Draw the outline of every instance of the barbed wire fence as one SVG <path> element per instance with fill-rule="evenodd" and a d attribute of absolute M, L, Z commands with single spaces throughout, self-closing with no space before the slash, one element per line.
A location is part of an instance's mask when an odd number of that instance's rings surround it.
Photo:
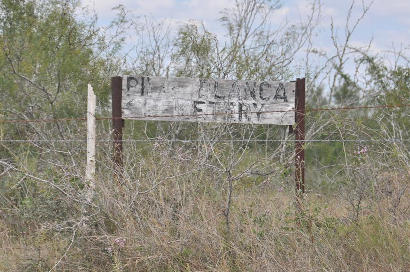
<path fill-rule="evenodd" d="M 296 141 L 287 126 L 254 125 L 151 121 L 152 116 L 136 116 L 134 120 L 127 120 L 124 136 L 124 167 L 121 183 L 113 182 L 113 142 L 110 117 L 97 117 L 96 195 L 93 202 L 88 202 L 84 192 L 87 187 L 85 182 L 86 134 L 85 118 L 33 119 L 1 119 L 0 124 L 3 130 L 0 145 L 6 155 L 0 159 L 0 177 L 2 181 L 0 193 L 1 205 L 8 214 L 23 214 L 33 221 L 46 217 L 60 218 L 53 224 L 48 222 L 46 228 L 59 232 L 70 232 L 70 247 L 81 246 L 74 243 L 79 239 L 86 239 L 86 251 L 102 258 L 98 248 L 111 246 L 110 231 L 114 232 L 117 222 L 128 222 L 131 218 L 135 221 L 133 237 L 142 243 L 153 244 L 146 230 L 154 231 L 160 236 L 162 225 L 190 227 L 192 232 L 208 229 L 205 222 L 190 223 L 190 218 L 205 194 L 212 195 L 213 202 L 208 208 L 223 220 L 227 230 L 234 230 L 236 223 L 232 215 L 242 196 L 241 191 L 265 201 L 264 194 L 275 195 L 294 195 L 294 180 L 292 172 L 294 157 L 293 145 Z M 302 141 L 306 150 L 307 190 L 308 195 L 325 194 L 328 190 L 345 201 L 349 208 L 351 220 L 356 220 L 366 207 L 363 203 L 370 200 L 371 191 L 377 191 L 376 200 L 389 208 L 396 217 L 400 216 L 400 204 L 409 185 L 399 181 L 407 178 L 409 142 L 407 132 L 400 133 L 388 128 L 381 130 L 355 123 L 354 116 L 344 115 L 340 112 L 356 110 L 372 111 L 406 109 L 409 105 L 371 106 L 307 109 L 306 116 L 307 128 L 306 139 Z M 108 232 L 103 234 L 84 231 L 84 226 L 101 225 Z M 10 222 L 10 224 L 21 224 L 22 229 L 26 228 L 22 222 Z M 381 202 L 383 196 L 387 196 L 388 202 Z M 90 213 L 82 213 L 84 205 Z M 375 116 L 373 111 L 367 118 L 371 119 Z M 14 131 L 3 131 L 11 126 Z M 50 203 L 56 209 L 49 210 Z M 178 235 L 185 236 L 180 229 Z M 222 237 L 208 237 L 215 240 Z M 65 218 L 60 217 L 63 210 Z"/>
<path fill-rule="evenodd" d="M 378 109 L 401 108 L 405 108 L 410 107 L 410 104 L 386 105 L 362 106 L 341 107 L 327 108 L 311 108 L 306 109 L 306 115 L 310 112 L 333 111 L 344 111 L 364 109 Z M 78 121 L 87 121 L 87 118 L 83 117 L 78 117 L 76 118 L 58 118 L 36 119 L 0 119 L 0 123 L 46 123 L 55 122 Z M 145 115 L 128 117 L 127 119 L 132 120 L 140 120 L 156 118 L 160 118 L 171 117 L 176 119 L 179 117 L 193 117 L 208 116 L 225 115 L 229 115 L 234 114 L 231 112 L 218 112 L 214 113 L 200 113 L 190 114 L 168 115 Z M 289 110 L 280 110 L 258 111 L 250 111 L 249 114 L 256 113 L 280 113 L 295 112 L 295 109 L 291 109 Z M 105 120 L 121 119 L 123 118 L 107 117 L 96 117 L 96 120 L 102 121 Z"/>
<path fill-rule="evenodd" d="M 181 133 L 183 125 L 177 122 L 169 122 L 165 131 L 163 130 L 160 136 L 147 135 L 147 125 L 157 133 L 164 122 L 160 122 L 154 125 L 155 121 L 143 121 L 147 119 L 166 117 L 170 117 L 170 115 L 159 115 L 157 116 L 136 116 L 129 119 L 134 120 L 138 120 L 140 124 L 144 122 L 143 133 L 140 132 L 138 137 L 135 136 L 136 127 L 132 127 L 130 135 L 124 135 L 122 142 L 129 144 L 147 143 L 154 144 L 174 143 L 185 144 L 220 144 L 258 145 L 265 144 L 265 154 L 268 148 L 268 144 L 277 144 L 281 145 L 282 149 L 281 161 L 283 161 L 284 148 L 287 143 L 293 143 L 298 142 L 287 133 L 287 128 L 283 129 L 276 129 L 274 133 L 269 134 L 269 128 L 261 133 L 264 135 L 256 135 L 257 126 L 249 125 L 233 125 L 221 124 L 211 125 L 207 124 L 203 125 L 198 125 L 188 124 L 188 135 L 202 127 L 202 136 L 206 135 L 203 128 L 208 126 L 212 127 L 210 131 L 217 129 L 218 130 L 226 131 L 217 137 L 202 137 L 196 132 L 196 138 L 191 135 L 188 137 L 180 137 L 176 135 Z M 332 143 L 339 144 L 355 144 L 359 145 L 364 144 L 406 144 L 410 139 L 394 137 L 385 138 L 377 137 L 362 137 L 343 137 L 344 135 L 339 133 L 338 137 L 331 135 L 327 137 L 322 136 L 318 138 L 311 137 L 307 132 L 308 139 L 298 141 L 308 144 Z M 46 143 L 51 143 L 54 145 L 60 143 L 73 144 L 86 142 L 86 138 L 70 137 L 66 135 L 56 140 L 56 133 L 52 137 L 34 138 L 0 138 L 0 144 L 7 144 L 30 143 L 36 146 Z M 311 122 L 315 122 L 316 117 L 309 116 L 310 113 L 325 112 L 334 112 L 356 110 L 365 110 L 386 109 L 405 108 L 410 107 L 407 103 L 402 105 L 387 105 L 321 108 L 312 108 L 306 110 L 307 120 Z M 72 122 L 79 122 L 86 121 L 86 118 L 78 118 L 33 119 L 0 119 L 0 124 L 18 125 L 31 124 L 67 123 L 68 128 Z M 96 141 L 99 145 L 104 144 L 112 143 L 113 140 L 110 134 L 109 124 L 105 123 L 102 127 Z M 225 128 L 234 128 L 241 126 L 243 135 L 230 131 Z M 96 117 L 96 120 L 103 122 L 112 120 L 112 117 Z M 323 126 L 313 134 L 319 134 L 325 127 Z M 224 112 L 214 114 L 233 114 Z M 273 111 L 276 112 L 290 112 L 288 111 Z M 42 133 L 48 129 L 40 130 Z M 172 116 L 176 118 L 184 116 Z M 110 145 L 107 150 L 111 150 Z M 289 153 L 287 156 L 292 157 Z M 277 135 L 279 131 L 281 135 Z"/>

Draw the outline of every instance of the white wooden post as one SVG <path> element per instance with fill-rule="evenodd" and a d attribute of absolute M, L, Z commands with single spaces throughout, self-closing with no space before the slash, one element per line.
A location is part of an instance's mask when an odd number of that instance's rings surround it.
<path fill-rule="evenodd" d="M 95 116 L 96 102 L 96 97 L 90 84 L 88 84 L 87 122 L 87 154 L 86 177 L 86 183 L 88 187 L 87 196 L 87 201 L 91 202 L 94 194 L 95 186 L 95 155 L 96 133 L 96 120 Z"/>

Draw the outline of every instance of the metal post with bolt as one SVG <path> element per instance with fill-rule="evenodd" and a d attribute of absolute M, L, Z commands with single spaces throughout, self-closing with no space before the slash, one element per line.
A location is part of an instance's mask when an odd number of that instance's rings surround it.
<path fill-rule="evenodd" d="M 113 153 L 114 175 L 114 179 L 117 183 L 121 183 L 122 178 L 123 174 L 123 157 L 122 134 L 122 129 L 124 125 L 124 121 L 122 118 L 122 77 L 119 76 L 111 78 L 112 100 L 112 124 L 113 132 L 112 130 L 113 140 Z"/>
<path fill-rule="evenodd" d="M 296 81 L 295 106 L 295 121 L 296 125 L 295 130 L 295 173 L 296 191 L 297 195 L 303 194 L 305 191 L 305 160 L 304 151 L 305 129 L 305 78 L 299 79 L 299 77 Z"/>

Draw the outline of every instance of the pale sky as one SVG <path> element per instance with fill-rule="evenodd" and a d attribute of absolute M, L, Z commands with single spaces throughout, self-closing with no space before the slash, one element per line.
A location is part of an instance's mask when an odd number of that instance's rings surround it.
<path fill-rule="evenodd" d="M 95 9 L 99 17 L 100 22 L 107 22 L 114 18 L 115 13 L 111 7 L 122 4 L 135 15 L 147 15 L 160 20 L 165 19 L 176 24 L 186 22 L 190 20 L 199 21 L 205 24 L 212 32 L 217 33 L 221 31 L 220 25 L 217 21 L 222 9 L 232 7 L 234 0 L 83 0 L 83 4 Z M 374 0 L 371 8 L 367 15 L 357 29 L 352 40 L 355 45 L 365 45 L 373 38 L 373 52 L 384 53 L 390 50 L 396 50 L 410 47 L 410 0 Z M 321 24 L 317 29 L 317 36 L 313 42 L 316 47 L 323 49 L 331 48 L 331 42 L 329 38 L 330 21 L 332 17 L 335 25 L 339 28 L 338 33 L 342 35 L 348 8 L 352 0 L 322 0 Z M 275 20 L 279 23 L 285 20 L 291 23 L 299 21 L 308 11 L 309 4 L 313 0 L 281 0 L 282 7 L 274 13 Z M 356 15 L 360 12 L 362 0 L 356 0 L 356 6 L 355 11 Z M 367 5 L 372 1 L 363 0 Z"/>

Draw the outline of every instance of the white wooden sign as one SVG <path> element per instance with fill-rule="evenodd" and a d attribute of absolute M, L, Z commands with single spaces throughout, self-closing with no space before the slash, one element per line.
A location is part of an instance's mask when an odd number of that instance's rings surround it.
<path fill-rule="evenodd" d="M 262 124 L 293 125 L 295 121 L 295 82 L 253 81 L 220 80 L 184 78 L 147 77 L 142 76 L 124 76 L 122 84 L 122 119 L 135 119 L 177 121 L 208 122 L 242 123 L 247 124 Z"/>

